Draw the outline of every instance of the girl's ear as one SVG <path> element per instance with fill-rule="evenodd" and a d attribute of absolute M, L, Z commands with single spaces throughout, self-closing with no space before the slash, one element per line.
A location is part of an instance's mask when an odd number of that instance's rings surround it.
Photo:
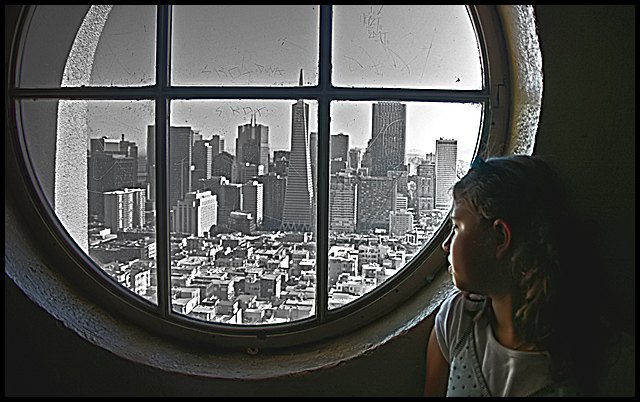
<path fill-rule="evenodd" d="M 500 259 L 504 258 L 507 254 L 510 248 L 511 240 L 511 230 L 507 223 L 501 219 L 496 219 L 493 224 L 493 229 L 498 238 L 496 249 L 496 258 Z"/>

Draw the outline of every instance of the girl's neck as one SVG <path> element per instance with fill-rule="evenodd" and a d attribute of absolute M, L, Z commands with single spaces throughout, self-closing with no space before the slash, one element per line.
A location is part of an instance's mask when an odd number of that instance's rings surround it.
<path fill-rule="evenodd" d="M 492 316 L 490 320 L 494 336 L 498 342 L 509 349 L 520 350 L 533 350 L 535 346 L 526 344 L 516 333 L 513 322 L 513 308 L 511 294 L 506 292 L 504 295 L 490 297 L 491 303 L 491 308 Z"/>

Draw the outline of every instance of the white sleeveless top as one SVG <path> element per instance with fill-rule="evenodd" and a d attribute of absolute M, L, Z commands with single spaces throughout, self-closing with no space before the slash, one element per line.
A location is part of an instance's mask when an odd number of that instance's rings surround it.
<path fill-rule="evenodd" d="M 573 395 L 574 391 L 570 388 L 554 386 L 551 379 L 550 366 L 550 356 L 544 352 L 517 351 L 505 347 L 496 340 L 485 312 L 478 314 L 483 308 L 484 302 L 468 300 L 461 292 L 457 292 L 443 303 L 435 319 L 435 331 L 437 340 L 443 355 L 450 366 L 450 372 L 447 396 L 550 396 Z"/>

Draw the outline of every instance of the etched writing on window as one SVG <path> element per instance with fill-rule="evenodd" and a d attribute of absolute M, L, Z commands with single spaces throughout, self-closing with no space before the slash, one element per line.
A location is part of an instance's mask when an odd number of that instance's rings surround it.
<path fill-rule="evenodd" d="M 333 84 L 339 86 L 352 87 L 393 87 L 447 89 L 480 89 L 482 85 L 480 58 L 476 38 L 466 8 L 461 6 L 409 5 L 334 5 L 333 66 Z"/>
<path fill-rule="evenodd" d="M 174 85 L 217 85 L 240 86 L 254 85 L 275 86 L 295 86 L 299 84 L 298 73 L 301 68 L 305 71 L 305 85 L 317 85 L 318 69 L 318 37 L 319 7 L 307 5 L 221 5 L 181 6 L 173 6 L 172 81 Z"/>

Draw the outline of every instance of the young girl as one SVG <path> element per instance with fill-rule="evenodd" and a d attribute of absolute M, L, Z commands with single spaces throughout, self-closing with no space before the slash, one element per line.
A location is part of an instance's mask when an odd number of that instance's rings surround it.
<path fill-rule="evenodd" d="M 436 317 L 427 351 L 427 370 L 425 396 L 545 396 L 578 395 L 585 385 L 594 382 L 581 365 L 594 365 L 594 357 L 589 351 L 594 345 L 585 345 L 587 337 L 578 332 L 586 317 L 571 288 L 574 252 L 575 238 L 567 235 L 574 228 L 569 220 L 561 180 L 546 164 L 536 157 L 512 156 L 483 161 L 477 159 L 468 173 L 453 187 L 452 231 L 442 246 L 448 254 L 449 270 L 459 291 L 443 303 Z"/>

